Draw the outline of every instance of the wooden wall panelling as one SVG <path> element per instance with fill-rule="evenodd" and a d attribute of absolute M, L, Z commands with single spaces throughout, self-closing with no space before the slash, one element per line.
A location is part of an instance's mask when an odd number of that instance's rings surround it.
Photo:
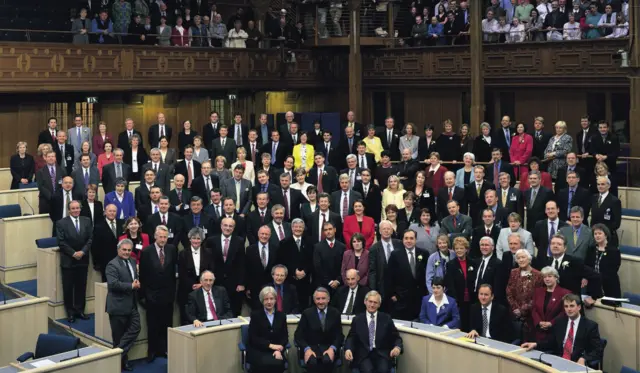
<path fill-rule="evenodd" d="M 461 109 L 461 95 L 459 90 L 410 90 L 405 92 L 405 116 L 406 122 L 413 122 L 418 128 L 418 133 L 422 135 L 427 124 L 430 124 L 434 126 L 436 133 L 442 132 L 442 123 L 447 119 L 453 120 L 455 130 L 457 130 L 461 124 L 462 116 Z"/>
<path fill-rule="evenodd" d="M 545 127 L 547 131 L 553 132 L 553 127 L 557 121 L 562 120 L 567 123 L 569 133 L 573 133 L 579 130 L 580 117 L 586 113 L 586 93 L 581 90 L 547 90 L 543 89 L 535 90 L 527 90 L 521 89 L 514 92 L 516 96 L 515 102 L 516 108 L 516 121 L 522 121 L 526 124 L 529 131 L 532 131 L 534 118 L 542 115 L 545 119 Z"/>
<path fill-rule="evenodd" d="M 0 167 L 8 167 L 11 156 L 15 154 L 16 144 L 20 141 L 26 141 L 28 145 L 28 153 L 34 155 L 37 153 L 37 139 L 39 132 L 43 130 L 46 126 L 46 120 L 48 113 L 45 103 L 25 103 L 21 104 L 5 103 L 0 106 L 0 125 L 4 127 L 0 132 L 0 144 L 4 150 L 0 155 Z"/>

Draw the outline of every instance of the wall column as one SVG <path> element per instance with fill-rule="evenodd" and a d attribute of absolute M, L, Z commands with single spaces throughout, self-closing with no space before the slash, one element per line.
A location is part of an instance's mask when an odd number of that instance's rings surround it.
<path fill-rule="evenodd" d="M 471 83 L 471 100 L 470 115 L 471 121 L 470 125 L 472 134 L 477 135 L 480 131 L 480 124 L 484 121 L 485 113 L 484 90 L 483 63 L 483 52 L 482 47 L 483 37 L 481 23 L 483 12 L 483 6 L 484 2 L 480 1 L 470 1 L 470 12 L 471 16 L 470 27 Z"/>
<path fill-rule="evenodd" d="M 349 39 L 350 43 L 349 64 L 349 104 L 350 110 L 354 111 L 357 118 L 363 118 L 362 107 L 362 57 L 360 49 L 360 16 L 359 12 L 361 4 L 361 0 L 349 0 L 350 22 Z"/>
<path fill-rule="evenodd" d="M 633 1 L 629 3 L 630 28 L 629 33 L 630 38 L 629 47 L 629 60 L 630 100 L 629 124 L 630 130 L 630 143 L 640 143 L 640 44 L 638 40 L 640 36 L 640 7 Z M 631 155 L 635 157 L 640 157 L 640 147 L 631 146 Z"/>

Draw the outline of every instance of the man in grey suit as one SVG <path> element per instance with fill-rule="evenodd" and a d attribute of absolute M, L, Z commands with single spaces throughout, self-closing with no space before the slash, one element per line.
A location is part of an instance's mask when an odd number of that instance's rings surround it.
<path fill-rule="evenodd" d="M 353 191 L 351 188 L 350 179 L 348 174 L 340 174 L 339 181 L 340 190 L 331 193 L 331 211 L 332 211 L 340 215 L 343 222 L 346 216 L 354 214 L 353 207 L 355 201 L 363 199 L 362 195 L 358 192 Z M 347 208 L 345 210 L 345 197 L 346 199 L 346 204 Z"/>
<path fill-rule="evenodd" d="M 73 35 L 73 41 L 72 41 L 74 45 L 89 44 L 89 32 L 91 29 L 91 20 L 87 16 L 87 11 L 84 7 L 80 11 L 80 17 L 75 19 L 72 24 L 71 31 Z"/>
<path fill-rule="evenodd" d="M 470 217 L 459 213 L 460 207 L 457 201 L 451 199 L 447 204 L 447 209 L 450 214 L 441 221 L 441 233 L 447 234 L 452 242 L 457 237 L 463 237 L 469 240 L 473 229 L 472 226 L 472 221 Z"/>
<path fill-rule="evenodd" d="M 69 323 L 74 323 L 77 316 L 84 320 L 90 319 L 84 312 L 86 300 L 86 291 L 89 260 L 89 251 L 92 244 L 93 226 L 90 218 L 80 216 L 81 206 L 80 202 L 74 200 L 69 203 L 68 210 L 68 216 L 56 222 L 56 233 L 58 245 L 60 249 L 60 262 L 61 268 L 64 304 Z"/>
<path fill-rule="evenodd" d="M 68 143 L 73 145 L 76 156 L 82 152 L 81 148 L 84 141 L 88 141 L 91 146 L 91 132 L 88 127 L 84 126 L 83 119 L 81 115 L 75 115 L 74 119 L 75 127 L 69 128 L 67 132 L 68 138 Z"/>
<path fill-rule="evenodd" d="M 251 182 L 243 178 L 245 167 L 238 163 L 234 168 L 233 173 L 233 178 L 228 179 L 223 182 L 220 189 L 221 189 L 222 196 L 232 198 L 235 203 L 237 213 L 242 216 L 248 214 L 250 210 L 252 201 L 252 187 Z"/>
<path fill-rule="evenodd" d="M 221 125 L 219 129 L 219 137 L 213 140 L 211 146 L 211 160 L 215 163 L 215 158 L 218 156 L 223 156 L 225 159 L 225 167 L 229 167 L 236 159 L 236 144 L 234 139 L 227 137 L 228 129 L 226 125 Z"/>
<path fill-rule="evenodd" d="M 153 169 L 156 175 L 155 180 L 155 184 L 161 188 L 164 195 L 168 195 L 170 191 L 171 175 L 171 167 L 166 164 L 161 162 L 161 154 L 159 148 L 152 148 L 150 151 L 151 162 L 148 163 L 142 166 L 141 178 L 141 182 L 144 182 L 144 175 L 146 170 Z"/>
<path fill-rule="evenodd" d="M 194 327 L 202 327 L 204 322 L 213 320 L 228 319 L 234 317 L 231 309 L 229 297 L 225 288 L 221 286 L 213 286 L 215 279 L 214 274 L 208 270 L 204 270 L 200 276 L 200 282 L 201 288 L 195 290 L 188 295 L 188 302 L 186 306 L 186 315 L 189 322 L 193 323 Z"/>
<path fill-rule="evenodd" d="M 89 155 L 83 154 L 80 159 L 81 167 L 76 169 L 77 170 L 72 171 L 71 176 L 74 182 L 73 195 L 79 196 L 86 197 L 86 192 L 89 185 L 92 184 L 98 185 L 100 181 L 99 171 L 96 166 L 91 166 L 91 159 Z"/>
<path fill-rule="evenodd" d="M 105 268 L 108 292 L 106 300 L 106 311 L 109 315 L 109 319 L 112 335 L 113 347 L 123 349 L 121 364 L 122 370 L 131 371 L 132 369 L 128 362 L 127 354 L 136 340 L 141 328 L 140 317 L 137 306 L 136 291 L 141 288 L 136 269 L 136 261 L 130 257 L 134 244 L 130 239 L 122 239 L 117 246 L 118 256 L 110 261 Z"/>
<path fill-rule="evenodd" d="M 116 180 L 120 178 L 124 179 L 125 181 L 129 182 L 131 177 L 131 167 L 123 162 L 123 157 L 124 153 L 123 150 L 118 148 L 114 152 L 114 162 L 104 166 L 102 176 L 102 182 L 105 195 L 106 194 L 115 190 Z"/>
<path fill-rule="evenodd" d="M 391 238 L 394 231 L 392 224 L 387 220 L 382 220 L 379 225 L 379 229 L 381 237 L 369 250 L 369 287 L 373 290 L 377 290 L 381 295 L 383 301 L 382 306 L 383 310 L 389 310 L 390 301 L 385 295 L 385 276 L 388 266 L 388 261 L 392 251 L 404 248 L 401 240 Z"/>
<path fill-rule="evenodd" d="M 570 225 L 561 228 L 558 232 L 566 238 L 566 253 L 573 257 L 577 257 L 584 261 L 588 255 L 589 251 L 595 250 L 595 243 L 591 229 L 587 226 L 583 224 L 584 214 L 584 210 L 579 206 L 573 206 L 570 211 Z"/>

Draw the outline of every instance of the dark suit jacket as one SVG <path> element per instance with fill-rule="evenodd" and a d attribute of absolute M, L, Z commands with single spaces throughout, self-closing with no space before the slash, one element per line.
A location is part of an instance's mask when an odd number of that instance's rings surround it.
<path fill-rule="evenodd" d="M 503 305 L 497 302 L 492 302 L 489 326 L 489 332 L 492 339 L 507 343 L 511 343 L 514 339 L 513 329 L 508 309 Z M 480 303 L 476 303 L 471 306 L 470 315 L 470 326 L 471 330 L 475 330 L 480 334 L 482 331 L 482 307 Z"/>
<path fill-rule="evenodd" d="M 342 312 L 345 308 L 349 299 L 351 290 L 348 285 L 343 285 L 338 288 L 335 293 L 331 299 L 331 306 L 335 307 L 338 311 Z M 365 286 L 358 286 L 355 296 L 351 315 L 357 315 L 365 312 L 366 308 L 364 302 L 364 296 L 371 290 Z"/>
<path fill-rule="evenodd" d="M 205 205 L 207 205 L 211 202 L 210 199 L 210 193 L 207 193 L 205 182 L 203 176 L 197 176 L 192 182 L 192 186 L 191 191 L 193 196 L 199 196 L 202 200 L 206 202 Z M 211 183 L 210 188 L 211 189 L 219 188 L 220 184 L 219 179 L 216 175 L 209 175 Z"/>
<path fill-rule="evenodd" d="M 585 359 L 587 363 L 602 359 L 602 349 L 601 340 L 597 323 L 583 316 L 581 316 L 575 335 L 571 360 L 575 362 L 581 358 Z M 538 350 L 549 351 L 555 355 L 559 356 L 563 355 L 564 338 L 569 324 L 569 319 L 565 316 L 560 319 L 556 322 L 552 332 L 552 338 L 545 342 L 538 345 Z"/>
<path fill-rule="evenodd" d="M 403 187 L 407 188 L 414 183 L 415 176 L 418 171 L 424 167 L 416 160 L 410 159 L 412 160 L 399 162 L 396 166 L 398 172 L 397 176 L 401 177 L 405 177 L 408 179 L 402 181 Z"/>
<path fill-rule="evenodd" d="M 469 268 L 473 266 L 471 259 L 467 258 L 467 277 L 465 278 L 458 258 L 457 257 L 452 260 L 449 260 L 446 265 L 446 269 L 444 281 L 446 286 L 446 294 L 456 299 L 456 302 L 460 305 L 464 303 L 464 297 L 465 289 L 467 289 L 472 304 L 474 300 L 472 296 L 474 293 L 476 274 L 476 270 L 469 270 Z"/>
<path fill-rule="evenodd" d="M 441 220 L 450 215 L 448 214 L 447 204 L 449 200 L 447 187 L 443 187 L 438 190 L 437 199 L 437 204 L 438 220 Z M 458 202 L 460 206 L 460 214 L 467 214 L 468 209 L 467 207 L 468 205 L 465 199 L 465 189 L 458 187 L 454 187 L 452 195 L 452 199 Z"/>
<path fill-rule="evenodd" d="M 84 182 L 84 170 L 81 166 L 72 172 L 70 176 L 74 179 L 73 194 L 76 196 L 86 197 L 86 191 L 88 186 Z M 89 167 L 89 184 L 93 184 L 98 185 L 100 181 L 100 175 L 98 169 L 94 166 Z"/>
<path fill-rule="evenodd" d="M 239 214 L 235 213 L 231 217 L 235 223 L 235 227 L 232 235 L 240 238 L 244 241 L 247 236 L 247 226 L 246 219 L 242 217 Z M 221 228 L 221 220 L 223 219 L 217 218 L 212 218 L 212 232 L 214 232 L 209 235 L 218 235 L 222 233 Z M 227 215 L 223 213 L 223 217 L 226 217 Z"/>
<path fill-rule="evenodd" d="M 312 244 L 316 245 L 315 244 L 321 241 L 322 233 L 320 229 L 320 224 L 322 220 L 319 209 L 317 209 L 311 216 L 306 223 L 306 233 L 310 239 Z M 331 211 L 328 211 L 328 216 L 327 221 L 334 224 L 336 228 L 336 232 L 342 232 L 342 221 L 340 215 Z M 336 233 L 336 240 L 342 240 L 343 238 L 341 234 Z"/>
<path fill-rule="evenodd" d="M 381 241 L 377 241 L 369 250 L 369 286 L 370 288 L 378 291 L 382 296 L 383 300 L 387 299 L 385 289 L 386 274 L 388 267 L 387 259 Z M 396 239 L 392 239 L 391 242 L 394 250 L 403 249 L 402 241 Z"/>
<path fill-rule="evenodd" d="M 174 174 L 177 175 L 179 174 L 184 176 L 185 180 L 185 187 L 187 186 L 188 178 L 188 172 L 186 163 L 183 159 L 176 164 L 174 170 Z M 193 179 L 194 179 L 201 175 L 201 163 L 195 160 L 192 160 L 193 164 L 193 168 L 192 173 Z"/>
<path fill-rule="evenodd" d="M 211 150 L 211 146 L 213 141 L 219 137 L 219 129 L 222 124 L 223 123 L 217 122 L 215 131 L 211 122 L 208 122 L 202 126 L 203 130 L 203 145 L 209 150 Z"/>
<path fill-rule="evenodd" d="M 292 154 L 292 149 L 291 145 L 287 142 L 285 140 L 281 139 L 278 143 L 276 151 L 275 164 L 272 158 L 272 166 L 279 168 L 284 168 L 284 161 L 288 155 Z M 259 153 L 265 153 L 272 154 L 273 142 L 270 140 L 267 144 L 263 145 Z M 272 180 L 272 182 L 276 182 L 276 180 Z"/>
<path fill-rule="evenodd" d="M 178 251 L 175 245 L 168 244 L 164 246 L 164 265 L 161 264 L 156 248 L 155 243 L 142 249 L 140 256 L 139 274 L 142 291 L 144 295 L 144 299 L 149 303 L 160 304 L 173 304 L 176 291 L 176 271 L 178 256 Z"/>
<path fill-rule="evenodd" d="M 557 170 L 557 175 L 554 188 L 556 192 L 569 187 L 568 186 L 566 179 L 568 165 Z M 580 177 L 579 186 L 581 187 L 588 188 L 589 184 L 589 179 L 584 168 L 575 165 L 574 171 L 577 172 Z"/>
<path fill-rule="evenodd" d="M 273 326 L 269 321 L 265 313 L 264 308 L 251 312 L 247 348 L 249 357 L 253 356 L 252 351 L 272 354 L 269 344 L 287 345 L 288 341 L 287 317 L 285 313 L 274 311 Z"/>
<path fill-rule="evenodd" d="M 532 156 L 536 157 L 541 160 L 545 158 L 545 151 L 548 144 L 550 140 L 553 135 L 550 133 L 542 131 L 537 138 L 535 129 L 531 134 L 533 138 L 533 147 Z"/>
<path fill-rule="evenodd" d="M 372 176 L 375 175 L 375 171 L 377 166 L 375 159 L 375 155 L 371 153 L 365 153 L 366 167 L 367 168 L 371 171 Z M 360 169 L 364 169 L 363 168 L 361 164 L 361 160 L 360 155 L 356 153 L 357 159 L 357 165 Z"/>
<path fill-rule="evenodd" d="M 244 243 L 240 238 L 231 236 L 228 253 L 227 260 L 224 261 L 221 236 L 211 236 L 206 241 L 206 247 L 212 254 L 214 261 L 214 272 L 217 282 L 229 291 L 234 291 L 238 285 L 245 285 L 245 256 Z"/>
<path fill-rule="evenodd" d="M 479 196 L 477 192 L 475 180 L 464 186 L 464 202 L 469 204 L 469 215 L 472 219 L 472 222 L 474 227 L 482 223 L 482 212 L 487 206 L 485 199 L 485 192 L 491 189 L 496 190 L 494 184 L 488 181 L 484 180 L 481 186 Z"/>
<path fill-rule="evenodd" d="M 229 167 L 236 159 L 236 147 L 235 140 L 231 137 L 227 136 L 225 142 L 225 147 L 222 146 L 221 138 L 219 137 L 212 141 L 211 148 L 210 157 L 213 161 L 218 156 L 223 156 L 225 159 L 225 167 Z"/>
<path fill-rule="evenodd" d="M 289 217 L 288 221 L 301 217 L 300 207 L 302 203 L 306 202 L 306 200 L 302 194 L 300 190 L 289 188 L 287 195 L 289 202 Z M 269 194 L 270 198 L 270 202 L 272 206 L 276 204 L 285 205 L 284 202 L 283 189 L 280 187 L 272 188 Z M 285 214 L 285 219 L 287 218 Z"/>
<path fill-rule="evenodd" d="M 556 202 L 558 203 L 560 220 L 565 221 L 569 221 L 569 216 L 568 212 L 571 207 L 576 206 L 582 207 L 584 211 L 584 217 L 583 222 L 587 225 L 591 206 L 591 194 L 589 190 L 578 185 L 570 203 L 569 200 L 569 188 L 567 187 L 563 189 L 558 189 L 558 183 L 556 183 Z"/>
<path fill-rule="evenodd" d="M 558 10 L 550 12 L 546 15 L 543 25 L 544 30 L 549 27 L 558 29 L 562 29 L 564 24 L 568 21 L 566 15 Z"/>
<path fill-rule="evenodd" d="M 145 165 L 149 162 L 149 157 L 145 149 L 139 144 L 137 152 L 137 161 L 139 170 Z M 123 149 L 124 153 L 123 162 L 131 166 L 133 157 L 131 150 L 129 147 Z M 126 137 L 126 131 L 125 134 Z"/>
<path fill-rule="evenodd" d="M 379 186 L 375 184 L 373 180 L 369 183 L 369 187 L 366 195 L 365 195 L 363 186 L 361 182 L 356 182 L 356 185 L 351 189 L 355 192 L 359 193 L 363 198 L 365 209 L 364 214 L 374 219 L 374 221 L 377 225 L 380 222 L 381 216 L 380 212 L 382 211 L 382 191 Z"/>
<path fill-rule="evenodd" d="M 186 316 L 189 322 L 193 323 L 196 319 L 202 322 L 207 321 L 206 302 L 202 287 L 189 293 L 187 298 L 186 311 Z M 213 286 L 211 290 L 213 301 L 215 306 L 218 319 L 228 319 L 234 317 L 231 309 L 229 297 L 224 287 L 220 286 Z"/>
<path fill-rule="evenodd" d="M 479 243 L 481 238 L 487 236 L 485 227 L 483 222 L 482 224 L 478 226 L 473 229 L 471 245 L 470 244 L 469 256 L 472 258 L 477 258 L 481 257 L 481 255 Z M 489 236 L 493 239 L 494 243 L 497 243 L 501 228 L 494 223 Z"/>
<path fill-rule="evenodd" d="M 509 164 L 508 151 L 506 155 L 507 157 L 505 161 L 505 156 L 503 151 L 503 157 L 501 161 L 499 169 L 499 173 L 505 172 L 510 175 L 510 184 L 512 188 L 515 185 L 516 181 L 514 172 L 513 167 Z M 494 177 L 494 168 L 493 164 L 489 164 L 484 166 L 486 171 L 485 179 L 493 183 Z M 502 135 L 503 140 L 505 135 Z"/>
<path fill-rule="evenodd" d="M 330 306 L 325 309 L 326 314 L 325 319 L 325 327 L 323 330 L 318 314 L 318 310 L 314 305 L 303 312 L 297 327 L 294 338 L 296 346 L 302 350 L 304 350 L 308 347 L 318 354 L 323 352 L 331 346 L 334 346 L 339 351 L 343 343 L 344 339 L 342 331 L 341 316 L 339 311 Z"/>
<path fill-rule="evenodd" d="M 515 132 L 513 128 L 509 127 L 510 134 L 510 138 L 506 139 L 502 125 L 500 125 L 492 131 L 492 148 L 498 148 L 502 150 L 502 160 L 508 163 L 510 160 L 509 152 L 509 148 L 511 144 L 511 141 L 515 135 Z M 491 176 L 489 179 L 489 172 L 488 168 L 493 168 L 488 166 L 487 171 L 487 179 L 493 180 Z M 512 181 L 516 181 L 515 180 L 512 176 Z M 502 167 L 501 170 L 502 173 Z"/>
<path fill-rule="evenodd" d="M 324 165 L 324 171 L 327 175 L 323 175 L 322 178 L 323 192 L 330 194 L 334 191 L 338 190 L 338 175 L 336 169 L 331 166 Z M 313 166 L 309 172 L 306 180 L 308 183 L 318 186 L 318 170 L 316 166 Z"/>
<path fill-rule="evenodd" d="M 506 209 L 508 213 L 517 212 L 522 218 L 524 215 L 524 199 L 522 193 L 518 188 L 510 187 L 507 191 L 507 201 L 506 205 L 503 205 L 502 196 L 502 189 L 500 188 L 497 189 L 498 206 Z"/>
<path fill-rule="evenodd" d="M 110 163 L 110 164 L 103 166 L 102 181 L 104 191 L 105 195 L 115 190 L 116 173 L 115 168 L 115 163 Z M 127 182 L 131 181 L 131 167 L 124 163 L 121 164 L 122 170 L 122 176 Z"/>
<path fill-rule="evenodd" d="M 95 221 L 101 219 L 104 215 L 103 204 L 99 201 L 94 201 L 94 214 L 92 218 L 90 209 L 88 203 L 85 198 L 82 202 L 81 207 L 81 211 L 80 215 L 91 219 L 95 226 Z"/>
<path fill-rule="evenodd" d="M 566 253 L 562 259 L 562 263 L 558 272 L 560 276 L 562 287 L 577 295 L 581 295 L 582 291 L 581 284 L 582 279 L 588 279 L 588 284 L 586 289 L 586 293 L 596 299 L 601 296 L 602 282 L 599 274 L 594 271 L 591 267 L 586 266 L 584 261 L 576 257 L 567 254 Z M 549 257 L 543 262 L 542 266 L 553 266 L 553 257 Z M 567 265 L 563 265 L 566 261 Z"/>
<path fill-rule="evenodd" d="M 49 213 L 51 221 L 55 224 L 58 220 L 62 219 L 64 209 L 65 211 L 68 207 L 64 205 L 64 198 L 63 193 L 67 193 L 61 188 L 57 188 L 53 195 L 50 202 L 51 210 Z M 71 192 L 71 196 L 73 200 L 79 200 L 83 198 L 73 194 L 73 191 L 69 191 Z"/>
<path fill-rule="evenodd" d="M 605 225 L 610 229 L 612 234 L 617 238 L 616 230 L 620 228 L 622 215 L 621 208 L 621 201 L 610 192 L 598 208 L 598 203 L 599 195 L 592 196 L 591 209 L 591 222 L 590 226 L 593 226 L 594 224 L 601 223 Z"/>
<path fill-rule="evenodd" d="M 342 210 L 343 190 L 337 190 L 331 193 L 330 206 L 331 211 L 335 212 L 336 214 L 340 215 Z M 362 200 L 362 196 L 361 194 L 350 189 L 348 198 L 349 200 L 348 215 L 354 214 L 353 207 L 355 200 Z"/>
<path fill-rule="evenodd" d="M 156 176 L 155 181 L 155 185 L 159 186 L 162 190 L 163 194 L 168 194 L 170 190 L 172 176 L 171 173 L 171 167 L 164 163 L 160 162 Z M 153 165 L 151 162 L 143 165 L 140 173 L 141 177 L 141 184 L 144 184 L 144 173 L 149 169 L 153 169 Z M 194 173 L 194 177 L 199 174 Z M 186 184 L 186 177 L 185 179 L 185 186 Z"/>
<path fill-rule="evenodd" d="M 94 267 L 98 268 L 102 271 L 104 271 L 108 263 L 117 256 L 117 249 L 118 239 L 123 233 L 124 220 L 116 219 L 115 223 L 117 235 L 115 237 L 105 217 L 96 217 L 96 221 L 93 230 L 93 238 L 91 248 L 92 259 Z"/>
<path fill-rule="evenodd" d="M 213 255 L 201 245 L 200 252 L 199 274 L 195 272 L 195 266 L 192 254 L 192 250 L 190 246 L 178 253 L 178 279 L 179 283 L 177 297 L 178 303 L 183 306 L 186 304 L 188 295 L 193 292 L 192 286 L 200 283 L 200 274 L 206 270 L 213 272 L 214 268 Z"/>
<path fill-rule="evenodd" d="M 313 254 L 314 282 L 317 287 L 322 286 L 328 288 L 330 282 L 337 279 L 342 285 L 343 281 L 341 274 L 341 267 L 344 250 L 346 249 L 345 245 L 335 239 L 333 248 L 330 247 L 326 240 L 315 244 Z"/>
<path fill-rule="evenodd" d="M 74 147 L 70 144 L 64 144 L 64 150 L 65 152 L 64 157 L 66 160 L 66 175 L 70 175 L 72 171 L 75 158 Z M 58 165 L 62 166 L 63 162 L 62 163 L 63 156 L 61 153 L 59 143 L 55 143 L 52 147 L 56 154 L 56 160 Z"/>
<path fill-rule="evenodd" d="M 490 284 L 494 290 L 495 299 L 504 299 L 505 294 L 503 289 L 506 288 L 506 283 L 502 284 L 499 274 L 499 270 L 502 265 L 501 261 L 497 257 L 494 253 L 489 259 L 488 263 L 480 278 L 480 269 L 482 262 L 482 257 L 477 258 L 472 261 L 474 268 L 478 268 L 473 274 L 474 292 L 470 294 L 471 299 L 478 299 L 477 292 L 478 287 L 483 284 Z"/>
<path fill-rule="evenodd" d="M 313 246 L 305 236 L 301 237 L 301 245 L 299 250 L 294 238 L 292 235 L 280 242 L 277 253 L 277 263 L 285 265 L 287 267 L 288 273 L 287 283 L 296 284 L 301 281 L 309 283 L 310 277 L 313 267 Z M 305 271 L 306 275 L 302 280 L 297 280 L 295 271 L 297 270 Z"/>
<path fill-rule="evenodd" d="M 540 220 L 535 223 L 534 229 L 530 231 L 532 233 L 532 237 L 537 248 L 537 256 L 536 260 L 540 263 L 546 262 L 547 254 L 547 250 L 549 246 L 550 242 L 550 235 L 548 223 L 548 219 L 543 219 L 545 220 Z M 559 229 L 567 226 L 567 223 L 561 219 L 558 219 L 558 224 L 555 224 L 555 230 L 558 234 Z"/>
<path fill-rule="evenodd" d="M 282 286 L 282 312 L 285 314 L 297 314 L 300 312 L 299 310 L 298 293 L 294 285 L 285 282 Z M 264 286 L 272 286 L 279 293 L 279 288 L 274 282 L 270 283 L 264 284 Z M 277 310 L 277 303 L 276 308 Z"/>
<path fill-rule="evenodd" d="M 271 224 L 272 218 L 269 207 L 267 208 L 264 216 L 264 223 L 262 221 L 258 207 L 256 209 L 250 212 L 245 216 L 245 220 L 247 225 L 246 236 L 249 241 L 249 244 L 254 244 L 258 239 L 258 231 L 262 225 Z"/>
<path fill-rule="evenodd" d="M 384 150 L 389 150 L 391 154 L 391 161 L 399 161 L 400 159 L 399 143 L 399 139 L 402 135 L 401 131 L 394 128 L 393 131 L 393 135 L 390 143 L 388 142 L 387 133 L 388 129 L 386 127 L 380 130 L 376 135 L 380 138 Z"/>
<path fill-rule="evenodd" d="M 341 135 L 340 141 L 337 149 L 342 156 L 344 156 L 339 159 L 341 160 L 340 164 L 340 168 L 346 168 L 347 166 L 346 160 L 346 156 L 350 154 L 357 154 L 357 143 L 362 139 L 359 137 L 354 135 L 351 140 L 352 140 L 352 145 L 350 149 L 349 144 L 347 137 Z"/>
<path fill-rule="evenodd" d="M 426 250 L 415 248 L 416 274 L 414 278 L 411 272 L 408 257 L 405 248 L 403 247 L 393 251 L 389 259 L 385 282 L 387 287 L 385 291 L 387 297 L 397 296 L 397 301 L 393 305 L 396 310 L 418 314 L 422 297 L 426 294 L 426 285 L 425 281 L 426 275 L 426 263 L 429 255 Z"/>
<path fill-rule="evenodd" d="M 326 145 L 322 139 L 317 145 L 317 148 L 314 144 L 314 149 L 317 151 L 322 151 L 324 155 L 325 159 L 325 166 L 331 166 L 335 168 L 341 168 L 340 152 L 338 150 L 337 146 L 331 143 L 327 155 L 327 150 Z"/>
<path fill-rule="evenodd" d="M 179 199 L 178 194 L 176 189 L 171 190 L 168 194 L 170 205 L 171 203 L 170 211 L 182 216 L 186 215 L 188 212 L 190 207 L 189 206 L 190 200 L 192 196 L 192 192 L 184 187 L 182 190 L 182 199 Z M 182 205 L 178 210 L 178 205 L 182 204 Z"/>
<path fill-rule="evenodd" d="M 118 136 L 117 147 L 124 150 L 126 155 L 127 151 L 125 150 L 130 148 L 129 139 L 127 131 L 126 130 L 121 132 Z M 139 146 L 140 148 L 144 147 L 142 133 L 134 129 L 133 130 L 133 134 L 137 134 L 140 138 L 140 142 Z"/>
<path fill-rule="evenodd" d="M 390 359 L 390 353 L 393 348 L 397 347 L 402 350 L 403 346 L 403 341 L 390 315 L 382 312 L 378 311 L 376 316 L 375 343 L 376 347 L 374 351 L 379 355 L 378 358 L 387 360 Z M 353 320 L 345 344 L 345 350 L 351 350 L 353 354 L 355 364 L 360 364 L 370 353 L 368 319 L 366 314 L 359 314 Z"/>
<path fill-rule="evenodd" d="M 251 275 L 246 278 L 247 288 L 251 291 L 251 295 L 255 305 L 258 301 L 258 295 L 263 286 L 272 282 L 271 271 L 273 267 L 277 264 L 277 253 L 278 247 L 270 242 L 268 245 L 268 261 L 266 267 L 262 266 L 261 255 L 262 244 L 258 242 L 255 244 L 251 245 L 246 249 L 245 262 L 245 272 Z"/>
<path fill-rule="evenodd" d="M 154 147 L 158 147 L 159 145 L 160 134 L 159 133 L 159 124 L 154 124 L 149 127 L 148 136 L 149 146 Z M 170 144 L 171 143 L 172 135 L 172 127 L 168 124 L 164 124 L 165 133 L 164 134 Z"/>
<path fill-rule="evenodd" d="M 45 143 L 53 145 L 58 141 L 54 140 L 49 129 L 47 128 L 39 133 L 37 147 L 41 144 Z M 57 128 L 56 130 L 56 135 L 57 133 Z"/>
<path fill-rule="evenodd" d="M 54 193 L 54 189 L 52 183 L 48 165 L 45 164 L 45 166 L 36 172 L 36 181 L 39 192 L 39 213 L 49 213 L 51 208 L 50 204 Z M 66 172 L 63 168 L 56 164 L 55 179 L 56 177 L 55 190 L 62 188 L 60 184 L 63 177 L 66 176 Z"/>
<path fill-rule="evenodd" d="M 64 268 L 85 267 L 89 265 L 89 252 L 92 245 L 93 227 L 91 220 L 85 217 L 79 217 L 79 231 L 76 231 L 75 225 L 70 216 L 60 220 L 56 224 L 56 235 L 58 244 L 60 251 L 60 266 Z M 72 257 L 77 251 L 81 251 L 85 254 L 79 261 Z"/>
<path fill-rule="evenodd" d="M 532 193 L 531 189 L 524 191 L 524 203 L 527 208 L 526 221 L 526 230 L 533 232 L 535 225 L 538 221 L 546 219 L 545 204 L 551 200 L 555 200 L 555 197 L 552 191 L 542 186 L 540 186 L 536 197 L 532 207 L 530 203 Z"/>
<path fill-rule="evenodd" d="M 181 241 L 184 247 L 188 247 L 190 244 L 187 234 L 191 229 L 195 227 L 194 222 L 194 216 L 192 210 L 189 213 L 182 217 L 182 234 Z M 214 222 L 204 211 L 201 211 L 200 216 L 199 227 L 205 230 L 205 234 L 207 238 L 213 235 L 215 231 L 213 226 Z"/>
<path fill-rule="evenodd" d="M 169 243 L 177 247 L 179 244 L 184 231 L 181 217 L 179 215 L 169 212 L 167 215 L 166 225 L 169 230 L 169 236 L 168 243 Z M 148 217 L 146 222 L 143 228 L 145 233 L 149 236 L 150 244 L 154 244 L 155 240 L 154 234 L 157 226 L 162 224 L 160 213 L 158 212 Z"/>

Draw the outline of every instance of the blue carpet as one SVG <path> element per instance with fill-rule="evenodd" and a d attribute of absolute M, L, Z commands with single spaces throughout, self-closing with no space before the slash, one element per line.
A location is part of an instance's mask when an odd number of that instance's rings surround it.
<path fill-rule="evenodd" d="M 14 288 L 32 296 L 37 296 L 37 280 L 28 280 L 26 281 L 16 282 L 8 284 L 8 286 L 10 286 Z"/>
<path fill-rule="evenodd" d="M 636 209 L 632 209 L 624 208 L 621 211 L 622 215 L 625 216 L 640 217 L 640 210 Z"/>
<path fill-rule="evenodd" d="M 139 373 L 167 373 L 168 369 L 168 363 L 167 359 L 163 358 L 157 358 L 151 363 L 147 363 L 146 359 L 142 359 L 136 360 L 130 362 L 133 368 L 133 371 Z"/>
<path fill-rule="evenodd" d="M 69 323 L 66 318 L 55 320 L 58 322 L 68 327 L 88 335 L 95 337 L 95 314 L 88 314 L 90 320 L 84 320 L 77 318 L 75 323 Z"/>

